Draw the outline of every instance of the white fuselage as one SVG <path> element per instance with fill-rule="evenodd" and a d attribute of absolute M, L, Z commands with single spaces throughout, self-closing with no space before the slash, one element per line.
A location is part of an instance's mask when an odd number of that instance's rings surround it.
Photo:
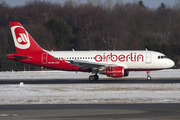
<path fill-rule="evenodd" d="M 128 50 L 130 51 L 63 51 L 60 52 L 56 51 L 47 51 L 48 53 L 57 59 L 73 60 L 84 61 L 91 63 L 108 64 L 106 65 L 123 66 L 125 70 L 126 69 L 133 70 L 137 70 L 150 69 L 150 70 L 170 68 L 170 67 L 174 66 L 174 62 L 168 58 L 163 54 L 159 52 L 151 51 L 145 51 L 141 50 L 135 51 L 136 50 L 132 51 Z"/>

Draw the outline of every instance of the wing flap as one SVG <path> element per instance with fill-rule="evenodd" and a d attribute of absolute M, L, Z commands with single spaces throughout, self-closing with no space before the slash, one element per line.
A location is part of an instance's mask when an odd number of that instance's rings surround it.
<path fill-rule="evenodd" d="M 76 65 L 78 65 L 78 67 L 85 67 L 82 69 L 86 69 L 93 68 L 91 69 L 97 68 L 98 69 L 99 68 L 111 66 L 118 66 L 115 64 L 108 64 L 104 63 L 92 62 L 81 60 L 66 60 L 66 62 L 71 64 L 71 66 Z"/>

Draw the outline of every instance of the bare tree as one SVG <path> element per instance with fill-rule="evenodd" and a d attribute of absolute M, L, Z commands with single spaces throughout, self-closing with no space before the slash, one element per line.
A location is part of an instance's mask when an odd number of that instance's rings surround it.
<path fill-rule="evenodd" d="M 177 0 L 173 8 L 177 10 L 180 9 L 180 0 Z"/>
<path fill-rule="evenodd" d="M 112 10 L 112 9 L 114 5 L 113 0 L 105 0 L 104 7 L 106 9 L 109 11 Z"/>

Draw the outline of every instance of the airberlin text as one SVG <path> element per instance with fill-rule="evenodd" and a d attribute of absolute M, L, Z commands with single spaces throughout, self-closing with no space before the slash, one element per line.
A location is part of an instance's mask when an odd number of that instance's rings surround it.
<path fill-rule="evenodd" d="M 95 56 L 95 61 L 98 62 L 106 62 L 110 61 L 114 62 L 118 61 L 122 62 L 126 62 L 130 61 L 135 62 L 144 61 L 144 56 L 141 54 L 136 55 L 136 53 L 131 53 L 126 55 L 122 54 L 118 55 L 111 53 L 107 55 L 104 53 L 102 54 L 104 55 L 99 55 L 99 54 Z"/>

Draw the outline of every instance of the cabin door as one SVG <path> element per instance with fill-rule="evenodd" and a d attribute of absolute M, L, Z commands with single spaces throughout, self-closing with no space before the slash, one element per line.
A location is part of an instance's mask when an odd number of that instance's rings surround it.
<path fill-rule="evenodd" d="M 149 64 L 151 63 L 151 53 L 147 52 L 146 55 L 146 63 Z"/>
<path fill-rule="evenodd" d="M 42 53 L 42 64 L 47 64 L 47 58 L 48 54 L 46 53 Z"/>

